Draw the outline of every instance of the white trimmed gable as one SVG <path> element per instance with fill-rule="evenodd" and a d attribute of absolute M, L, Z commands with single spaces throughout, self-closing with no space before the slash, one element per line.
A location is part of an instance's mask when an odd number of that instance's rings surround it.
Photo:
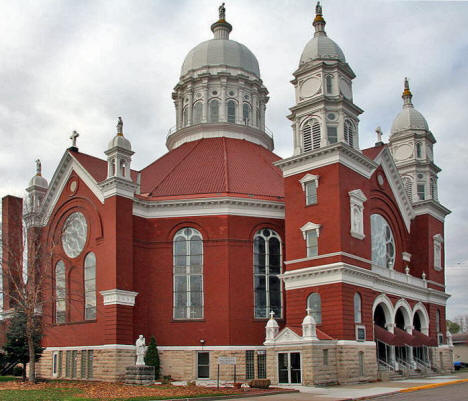
<path fill-rule="evenodd" d="M 385 146 L 378 156 L 373 160 L 377 163 L 382 166 L 384 172 L 394 195 L 399 209 L 408 232 L 410 232 L 411 219 L 414 219 L 415 215 L 411 202 L 405 190 L 401 177 L 388 147 Z"/>
<path fill-rule="evenodd" d="M 66 151 L 61 160 L 50 183 L 49 188 L 45 196 L 40 210 L 42 217 L 41 219 L 43 224 L 47 224 L 51 214 L 73 171 L 78 175 L 78 176 L 87 186 L 99 200 L 102 203 L 104 203 L 104 197 L 101 190 L 96 181 L 91 175 L 72 155 L 69 151 Z"/>
<path fill-rule="evenodd" d="M 286 345 L 300 343 L 304 342 L 303 338 L 297 334 L 292 330 L 290 328 L 286 327 L 278 333 L 278 334 L 274 339 L 270 340 L 264 342 L 264 345 Z"/>

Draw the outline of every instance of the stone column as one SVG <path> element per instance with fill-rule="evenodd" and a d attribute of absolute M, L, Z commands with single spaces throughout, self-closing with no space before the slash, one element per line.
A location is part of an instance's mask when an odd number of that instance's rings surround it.
<path fill-rule="evenodd" d="M 227 119 L 226 114 L 226 89 L 227 91 L 226 85 L 226 81 L 222 79 L 221 83 L 220 96 L 221 100 L 220 102 L 219 117 L 219 121 L 222 122 L 226 122 Z"/>

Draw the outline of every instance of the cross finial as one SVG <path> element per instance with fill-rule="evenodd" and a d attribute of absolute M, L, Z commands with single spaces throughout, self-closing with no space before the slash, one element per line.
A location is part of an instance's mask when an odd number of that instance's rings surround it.
<path fill-rule="evenodd" d="M 117 135 L 119 136 L 123 136 L 123 122 L 122 117 L 119 116 L 118 118 L 118 122 L 116 128 L 117 126 Z"/>
<path fill-rule="evenodd" d="M 36 159 L 35 164 L 36 162 L 36 174 L 37 176 L 41 176 L 41 163 L 40 159 Z"/>
<path fill-rule="evenodd" d="M 376 127 L 375 131 L 377 135 L 377 143 L 381 143 L 382 141 L 382 137 L 383 133 L 380 126 Z"/>
<path fill-rule="evenodd" d="M 79 135 L 79 133 L 75 130 L 74 130 L 71 136 L 70 137 L 71 141 L 72 139 L 72 147 L 75 148 L 76 148 L 76 142 Z"/>
<path fill-rule="evenodd" d="M 226 11 L 225 7 L 225 3 L 223 2 L 219 7 L 219 20 L 225 20 L 225 15 Z"/>
<path fill-rule="evenodd" d="M 270 313 L 270 319 L 274 319 L 275 312 L 274 311 L 270 311 L 269 315 Z"/>

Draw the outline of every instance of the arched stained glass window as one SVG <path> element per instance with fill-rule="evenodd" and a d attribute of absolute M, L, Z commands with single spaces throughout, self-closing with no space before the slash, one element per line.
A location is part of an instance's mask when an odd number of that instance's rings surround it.
<path fill-rule="evenodd" d="M 371 214 L 371 233 L 372 255 L 372 263 L 380 267 L 393 268 L 395 257 L 395 243 L 391 228 L 385 219 L 380 214 Z"/>
<path fill-rule="evenodd" d="M 84 264 L 84 279 L 85 301 L 85 320 L 92 320 L 96 319 L 96 255 L 92 252 L 87 254 Z"/>
<path fill-rule="evenodd" d="M 178 231 L 175 236 L 173 243 L 174 265 L 174 311 L 173 313 L 174 319 L 199 319 L 203 318 L 203 241 L 200 232 L 193 228 L 185 228 Z"/>
<path fill-rule="evenodd" d="M 65 323 L 66 319 L 66 286 L 65 269 L 65 265 L 63 261 L 59 261 L 56 265 L 55 270 L 55 323 L 60 324 Z"/>
<path fill-rule="evenodd" d="M 209 115 L 209 121 L 213 123 L 219 121 L 219 101 L 215 99 L 210 102 Z"/>
<path fill-rule="evenodd" d="M 227 122 L 232 123 L 236 123 L 236 102 L 233 100 L 229 100 L 227 103 Z"/>
<path fill-rule="evenodd" d="M 348 120 L 346 120 L 344 124 L 344 136 L 345 142 L 349 144 L 351 146 L 353 146 L 354 134 L 354 127 L 352 123 Z"/>
<path fill-rule="evenodd" d="M 307 309 L 310 309 L 310 313 L 312 317 L 313 317 L 316 323 L 317 324 L 321 324 L 322 320 L 321 301 L 321 297 L 319 293 L 312 293 L 308 296 L 307 301 Z"/>
<path fill-rule="evenodd" d="M 267 318 L 271 310 L 277 318 L 282 316 L 282 293 L 281 282 L 279 276 L 281 273 L 282 255 L 281 250 L 281 240 L 278 234 L 274 231 L 270 229 L 262 229 L 255 234 L 254 239 L 254 262 L 255 318 Z"/>
<path fill-rule="evenodd" d="M 362 304 L 361 297 L 359 293 L 355 293 L 354 298 L 354 322 L 357 323 L 361 323 L 362 319 L 362 314 L 361 310 Z"/>
<path fill-rule="evenodd" d="M 201 123 L 202 117 L 202 113 L 203 105 L 201 101 L 199 101 L 195 103 L 193 109 L 193 124 L 197 124 Z"/>

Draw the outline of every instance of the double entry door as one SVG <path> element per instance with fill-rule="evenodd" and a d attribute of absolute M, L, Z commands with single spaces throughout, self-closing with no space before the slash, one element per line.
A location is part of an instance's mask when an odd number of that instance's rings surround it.
<path fill-rule="evenodd" d="M 279 383 L 284 384 L 301 384 L 301 356 L 300 352 L 279 352 L 278 355 L 278 373 Z"/>

